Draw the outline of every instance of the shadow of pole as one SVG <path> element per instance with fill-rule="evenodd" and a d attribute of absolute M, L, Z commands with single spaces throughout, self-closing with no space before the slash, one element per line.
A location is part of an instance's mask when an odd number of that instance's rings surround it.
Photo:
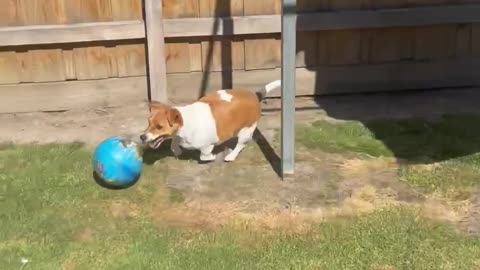
<path fill-rule="evenodd" d="M 282 178 L 281 164 L 281 160 L 271 145 L 261 132 L 257 129 L 256 129 L 254 134 L 254 138 L 262 153 L 270 164 L 273 170 L 274 170 L 278 177 Z"/>
<path fill-rule="evenodd" d="M 206 94 L 210 80 L 210 76 L 212 71 L 213 60 L 216 37 L 214 36 L 218 33 L 221 21 L 222 23 L 221 17 L 231 17 L 231 5 L 230 0 L 226 0 L 224 1 L 216 1 L 216 4 L 214 14 L 214 24 L 212 28 L 212 36 L 209 40 L 209 44 L 207 54 L 204 59 L 205 63 L 203 65 L 203 74 L 201 84 L 199 91 L 199 98 L 203 97 Z M 222 88 L 227 89 L 232 88 L 232 71 L 233 67 L 232 58 L 232 48 L 230 40 L 224 41 L 220 40 L 222 78 Z M 226 33 L 233 33 L 233 22 L 229 20 L 223 20 L 222 31 Z"/>

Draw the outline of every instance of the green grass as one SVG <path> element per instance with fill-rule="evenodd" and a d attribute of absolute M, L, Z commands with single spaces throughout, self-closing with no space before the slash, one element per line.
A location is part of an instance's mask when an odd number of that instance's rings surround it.
<path fill-rule="evenodd" d="M 479 190 L 480 184 L 479 178 L 480 176 L 480 167 L 476 164 L 480 159 L 480 155 L 473 155 L 468 157 L 460 158 L 439 163 L 427 169 L 419 167 L 406 165 L 400 166 L 399 175 L 413 186 L 425 193 L 437 193 L 450 199 L 459 200 L 468 199 L 471 194 Z"/>
<path fill-rule="evenodd" d="M 300 126 L 297 130 L 297 141 L 308 148 L 318 148 L 325 151 L 337 153 L 350 152 L 367 154 L 375 157 L 384 156 L 392 156 L 392 152 L 380 141 L 375 139 L 375 134 L 361 123 L 352 121 L 343 123 L 332 123 L 325 121 L 316 121 L 310 126 Z"/>
<path fill-rule="evenodd" d="M 400 269 L 471 269 L 478 262 L 480 251 L 480 240 L 460 235 L 446 225 L 433 223 L 418 217 L 412 210 L 402 208 L 379 211 L 372 214 L 322 224 L 308 235 L 295 235 L 278 232 L 266 234 L 261 232 L 227 228 L 217 231 L 193 232 L 161 225 L 151 219 L 148 211 L 165 173 L 166 166 L 146 166 L 145 171 L 146 177 L 142 178 L 139 184 L 127 190 L 111 192 L 96 185 L 91 176 L 90 154 L 82 145 L 71 145 L 19 146 L 1 146 L 0 152 L 0 269 L 21 269 L 20 258 L 26 258 L 30 261 L 23 269 L 207 269 L 369 269 L 376 265 L 390 265 Z M 109 207 L 115 200 L 138 206 L 138 212 L 136 216 L 115 217 Z M 170 200 L 181 201 L 181 196 L 173 193 Z M 81 236 L 89 231 L 88 236 Z"/>
<path fill-rule="evenodd" d="M 437 121 L 428 121 L 420 119 L 412 119 L 392 121 L 380 120 L 362 123 L 354 121 L 342 123 L 332 123 L 324 121 L 318 121 L 309 126 L 299 127 L 297 134 L 298 142 L 311 149 L 316 148 L 326 152 L 365 154 L 375 157 L 395 157 L 404 161 L 409 165 L 403 165 L 399 172 L 400 176 L 412 185 L 424 192 L 438 192 L 452 198 L 466 198 L 479 187 L 480 165 L 480 136 L 480 116 L 463 115 L 445 116 Z M 417 164 L 432 164 L 438 163 L 433 170 L 424 170 L 411 165 Z"/>

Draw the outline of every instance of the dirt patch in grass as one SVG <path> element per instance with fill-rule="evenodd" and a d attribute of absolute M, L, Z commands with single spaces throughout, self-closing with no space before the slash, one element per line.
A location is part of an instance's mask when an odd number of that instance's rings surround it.
<path fill-rule="evenodd" d="M 140 214 L 140 207 L 134 203 L 124 200 L 114 200 L 116 201 L 109 202 L 109 206 L 108 207 L 111 214 L 114 218 L 134 218 L 139 216 Z"/>
<path fill-rule="evenodd" d="M 391 265 L 374 265 L 370 267 L 370 270 L 396 270 L 397 268 Z"/>
<path fill-rule="evenodd" d="M 196 230 L 216 229 L 234 225 L 243 228 L 254 228 L 260 230 L 280 230 L 292 233 L 307 233 L 317 224 L 333 219 L 353 216 L 373 212 L 379 209 L 405 205 L 420 208 L 427 203 L 424 195 L 418 192 L 405 182 L 400 180 L 397 172 L 400 165 L 393 159 L 363 159 L 359 158 L 345 159 L 344 155 L 323 153 L 316 150 L 303 149 L 298 152 L 297 174 L 294 178 L 283 182 L 277 177 L 255 145 L 249 145 L 235 163 L 227 163 L 219 162 L 204 164 L 168 158 L 162 161 L 161 168 L 167 168 L 162 175 L 165 182 L 158 181 L 155 194 L 152 199 L 150 210 L 151 215 L 161 225 L 168 225 Z M 425 216 L 446 216 L 438 210 L 434 215 L 425 210 Z M 179 201 L 171 200 L 173 192 L 175 197 L 179 196 L 183 199 Z"/>
<path fill-rule="evenodd" d="M 73 259 L 72 258 L 68 258 L 63 262 L 62 267 L 62 269 L 65 270 L 75 270 L 77 267 Z"/>
<path fill-rule="evenodd" d="M 268 166 L 253 166 L 264 162 L 256 146 L 250 145 L 236 163 L 229 164 L 221 162 L 207 164 L 171 159 L 164 160 L 162 165 L 169 169 L 163 175 L 165 182 L 158 181 L 155 194 L 152 198 L 149 209 L 150 214 L 158 224 L 185 228 L 191 230 L 215 230 L 231 226 L 266 231 L 281 231 L 294 234 L 307 234 L 317 225 L 326 221 L 369 213 L 382 209 L 403 206 L 414 208 L 420 216 L 438 221 L 456 225 L 464 231 L 463 226 L 471 206 L 464 201 L 449 201 L 441 197 L 421 193 L 407 182 L 401 180 L 398 173 L 402 163 L 392 158 L 357 158 L 345 159 L 344 155 L 303 150 L 299 151 L 298 174 L 292 179 L 281 181 Z M 422 169 L 429 170 L 437 165 L 426 166 Z M 182 200 L 172 200 L 172 196 L 176 197 L 180 196 Z"/>
<path fill-rule="evenodd" d="M 480 192 L 477 192 L 468 200 L 466 209 L 465 209 L 463 217 L 461 221 L 461 228 L 468 233 L 474 235 L 480 235 Z"/>
<path fill-rule="evenodd" d="M 94 238 L 95 232 L 92 228 L 88 227 L 79 232 L 77 236 L 75 237 L 77 241 L 84 242 L 91 242 Z"/>

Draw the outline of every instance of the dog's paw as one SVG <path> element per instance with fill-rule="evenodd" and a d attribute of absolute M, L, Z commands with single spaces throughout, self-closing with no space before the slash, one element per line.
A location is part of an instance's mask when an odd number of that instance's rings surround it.
<path fill-rule="evenodd" d="M 231 153 L 229 154 L 226 156 L 225 155 L 224 161 L 227 162 L 232 162 L 236 160 L 237 156 L 238 155 L 232 155 Z"/>
<path fill-rule="evenodd" d="M 200 161 L 209 162 L 207 161 L 212 161 L 216 160 L 216 155 L 212 154 L 206 154 L 208 155 L 201 154 L 200 157 Z"/>

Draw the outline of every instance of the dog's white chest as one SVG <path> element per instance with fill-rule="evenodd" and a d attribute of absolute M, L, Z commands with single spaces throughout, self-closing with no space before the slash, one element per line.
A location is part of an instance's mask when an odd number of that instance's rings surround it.
<path fill-rule="evenodd" d="M 183 125 L 177 133 L 179 145 L 186 149 L 199 149 L 209 145 L 216 144 L 219 140 L 217 134 L 215 119 L 214 119 L 209 105 L 202 102 L 196 102 L 187 106 L 177 107 L 181 114 L 183 119 Z"/>

